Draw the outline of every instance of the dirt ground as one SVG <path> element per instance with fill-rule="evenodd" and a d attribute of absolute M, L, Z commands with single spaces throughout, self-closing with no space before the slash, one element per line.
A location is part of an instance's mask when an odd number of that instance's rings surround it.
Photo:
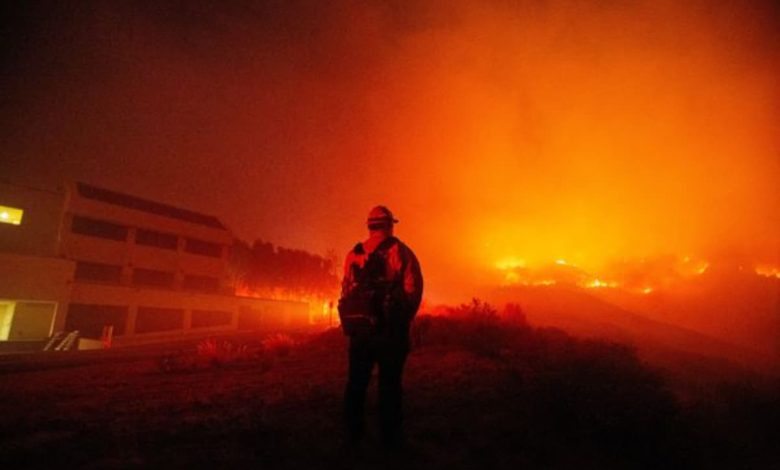
<path fill-rule="evenodd" d="M 524 352 L 501 357 L 446 342 L 415 348 L 408 359 L 405 378 L 406 448 L 388 453 L 378 444 L 374 380 L 368 410 L 370 438 L 358 451 L 343 447 L 340 411 L 346 366 L 346 341 L 337 329 L 323 334 L 298 339 L 298 343 L 260 348 L 262 338 L 242 338 L 243 349 L 226 358 L 193 350 L 113 353 L 111 360 L 71 361 L 48 367 L 41 360 L 30 365 L 0 368 L 0 456 L 14 468 L 53 466 L 92 468 L 160 467 L 359 468 L 473 468 L 480 465 L 496 468 L 644 467 L 709 462 L 700 437 L 691 437 L 690 427 L 663 386 L 619 348 L 530 335 Z"/>

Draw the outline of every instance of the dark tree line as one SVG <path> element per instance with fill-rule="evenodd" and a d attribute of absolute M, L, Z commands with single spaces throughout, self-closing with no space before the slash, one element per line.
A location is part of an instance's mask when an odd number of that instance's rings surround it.
<path fill-rule="evenodd" d="M 307 297 L 330 298 L 337 292 L 339 284 L 337 261 L 334 255 L 330 254 L 325 257 L 302 250 L 280 247 L 258 239 L 251 245 L 241 240 L 235 240 L 231 250 L 230 267 L 237 291 L 253 294 L 276 297 Z"/>

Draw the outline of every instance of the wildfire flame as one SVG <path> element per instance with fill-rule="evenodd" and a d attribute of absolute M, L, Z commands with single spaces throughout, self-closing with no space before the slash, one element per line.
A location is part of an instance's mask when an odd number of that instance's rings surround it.
<path fill-rule="evenodd" d="M 755 269 L 755 273 L 761 276 L 766 277 L 770 277 L 780 279 L 780 267 L 771 265 L 758 265 Z"/>
<path fill-rule="evenodd" d="M 529 264 L 525 260 L 515 257 L 508 257 L 495 263 L 495 266 L 502 276 L 501 285 L 548 286 L 559 284 L 566 284 L 588 289 L 620 289 L 634 293 L 647 295 L 657 291 L 662 287 L 669 287 L 680 281 L 702 275 L 709 270 L 710 262 L 702 259 L 694 259 L 691 255 L 679 258 L 667 259 L 660 261 L 652 261 L 643 258 L 633 262 L 629 261 L 589 272 L 562 258 L 558 258 L 546 263 Z M 780 277 L 780 270 L 773 266 L 762 266 L 756 269 L 756 273 L 769 277 Z"/>

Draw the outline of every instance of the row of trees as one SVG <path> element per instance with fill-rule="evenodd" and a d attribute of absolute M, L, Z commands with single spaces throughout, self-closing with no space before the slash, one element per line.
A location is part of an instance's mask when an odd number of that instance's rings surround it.
<path fill-rule="evenodd" d="M 337 257 L 334 252 L 329 252 L 325 257 L 302 250 L 275 247 L 272 243 L 257 239 L 252 245 L 237 239 L 232 246 L 230 261 L 231 273 L 238 291 L 246 293 L 272 297 L 301 298 L 333 298 L 338 292 L 340 276 Z"/>

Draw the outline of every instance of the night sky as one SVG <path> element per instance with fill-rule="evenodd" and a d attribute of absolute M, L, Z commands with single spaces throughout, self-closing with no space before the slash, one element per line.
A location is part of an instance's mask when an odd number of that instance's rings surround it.
<path fill-rule="evenodd" d="M 511 2 L 507 1 L 285 1 L 3 2 L 0 113 L 0 178 L 43 188 L 74 179 L 216 215 L 242 239 L 261 239 L 322 254 L 331 247 L 341 253 L 365 236 L 364 218 L 373 204 L 387 204 L 401 221 L 396 233 L 417 251 L 434 292 L 510 255 L 535 262 L 564 258 L 594 267 L 612 258 L 665 254 L 711 256 L 730 252 L 772 264 L 780 261 L 780 83 L 780 11 L 776 2 L 708 1 Z"/>

